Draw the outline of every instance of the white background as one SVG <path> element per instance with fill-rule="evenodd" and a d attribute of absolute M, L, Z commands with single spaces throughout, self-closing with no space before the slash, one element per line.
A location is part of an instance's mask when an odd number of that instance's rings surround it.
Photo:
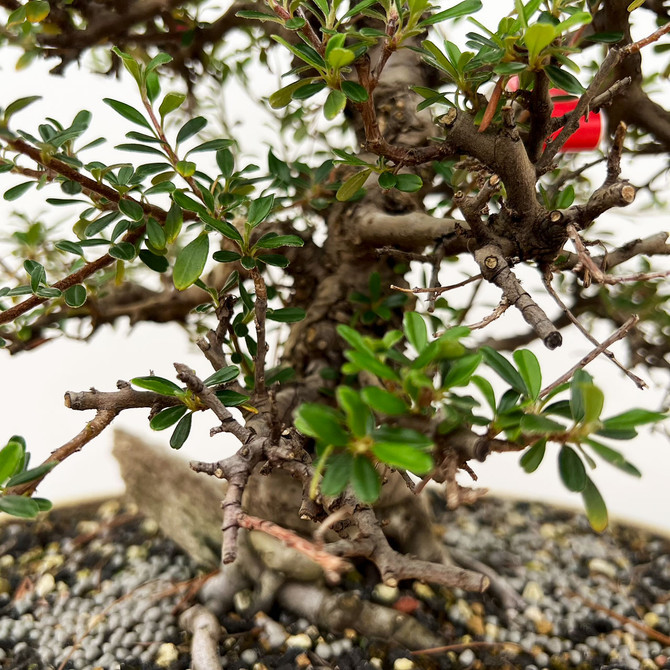
<path fill-rule="evenodd" d="M 187 363 L 204 376 L 211 374 L 207 363 L 179 326 L 143 324 L 132 329 L 123 321 L 114 328 L 105 327 L 86 344 L 62 339 L 15 357 L 0 353 L 0 443 L 16 432 L 26 438 L 35 465 L 81 430 L 92 415 L 65 409 L 62 400 L 65 391 L 83 391 L 94 385 L 98 390 L 114 390 L 117 380 L 153 373 L 173 378 L 172 362 Z M 34 133 L 44 117 L 54 116 L 66 125 L 82 107 L 94 113 L 89 139 L 105 134 L 109 143 L 89 153 L 88 159 L 110 160 L 110 150 L 131 127 L 100 101 L 105 96 L 136 104 L 137 96 L 130 82 L 86 74 L 70 66 L 64 78 L 47 75 L 48 66 L 38 61 L 25 72 L 13 71 L 18 52 L 2 51 L 0 107 L 24 95 L 41 94 L 44 98 L 19 115 L 14 125 Z M 629 459 L 643 471 L 643 479 L 636 480 L 603 463 L 592 476 L 606 499 L 612 516 L 635 520 L 670 532 L 670 449 L 665 435 L 645 433 L 632 443 L 620 443 Z M 123 489 L 116 464 L 111 456 L 112 430 L 108 431 L 56 469 L 39 489 L 39 493 L 58 502 L 79 498 L 118 493 Z M 518 465 L 518 455 L 494 455 L 484 464 L 472 464 L 480 478 L 478 484 L 495 492 L 531 499 L 542 499 L 579 507 L 581 496 L 567 492 L 559 482 L 555 454 L 550 450 L 538 472 L 527 476 Z M 657 387 L 642 393 L 609 362 L 598 360 L 588 368 L 606 392 L 605 417 L 635 406 L 660 409 L 668 379 L 660 373 L 653 374 Z M 242 91 L 236 88 L 220 98 L 222 107 L 238 138 L 250 136 L 264 156 L 270 136 L 260 119 L 244 105 Z M 195 416 L 193 433 L 181 453 L 187 458 L 216 460 L 230 451 L 230 438 L 221 434 L 210 440 L 208 433 L 214 418 Z M 534 349 L 541 358 L 546 379 L 550 381 L 591 349 L 591 345 L 575 332 L 566 332 L 565 345 L 554 353 Z M 626 211 L 617 219 L 621 240 L 643 237 L 668 227 L 664 217 L 636 214 Z M 4 236 L 14 229 L 11 210 L 28 211 L 53 223 L 53 214 L 39 196 L 23 197 L 14 203 L 0 202 L 3 221 L 0 232 Z M 169 433 L 152 433 L 148 427 L 145 410 L 127 410 L 113 424 L 167 445 Z M 491 330 L 507 335 L 525 330 L 518 316 L 508 312 Z M 266 95 L 278 87 L 278 73 L 262 77 Z M 24 179 L 4 174 L 0 182 L 0 193 Z M 57 210 L 55 220 L 66 223 L 76 207 Z M 636 184 L 637 171 L 626 175 Z M 532 271 L 521 277 L 532 282 Z M 115 155 L 115 160 L 128 160 L 128 156 Z M 59 197 L 53 189 L 47 196 Z M 551 302 L 541 303 L 551 311 Z M 597 333 L 603 340 L 609 333 Z"/>

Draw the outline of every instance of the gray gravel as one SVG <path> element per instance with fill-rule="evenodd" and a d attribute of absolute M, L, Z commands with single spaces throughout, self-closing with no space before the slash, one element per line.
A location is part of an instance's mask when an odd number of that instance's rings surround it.
<path fill-rule="evenodd" d="M 418 655 L 380 641 L 363 639 L 351 628 L 334 635 L 286 612 L 272 610 L 247 621 L 233 611 L 220 620 L 225 629 L 220 648 L 222 667 L 233 670 L 316 668 L 410 670 L 414 668 L 487 668 L 649 670 L 670 669 L 670 540 L 635 529 L 615 527 L 600 536 L 592 532 L 582 516 L 537 505 L 484 499 L 477 507 L 439 514 L 446 543 L 491 566 L 526 599 L 524 608 L 504 610 L 495 598 L 416 583 L 403 584 L 398 590 L 378 587 L 368 569 L 345 578 L 343 586 L 385 605 L 412 612 L 423 624 L 441 632 L 448 648 L 436 653 Z M 190 667 L 189 638 L 177 626 L 179 608 L 188 605 L 188 582 L 199 575 L 198 568 L 171 543 L 160 536 L 155 525 L 115 500 L 74 513 L 58 513 L 33 525 L 10 521 L 0 528 L 0 667 L 4 669 L 123 670 L 185 669 Z"/>

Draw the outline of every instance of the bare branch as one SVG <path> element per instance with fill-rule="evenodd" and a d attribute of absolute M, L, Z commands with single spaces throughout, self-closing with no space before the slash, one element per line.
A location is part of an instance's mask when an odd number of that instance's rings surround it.
<path fill-rule="evenodd" d="M 489 244 L 477 250 L 474 255 L 475 259 L 480 267 L 483 277 L 500 288 L 509 304 L 517 308 L 525 319 L 542 340 L 547 348 L 554 349 L 562 344 L 562 336 L 544 312 L 521 286 L 519 281 L 509 267 L 500 250 L 497 246 Z"/>
<path fill-rule="evenodd" d="M 567 372 L 541 391 L 540 397 L 546 396 L 555 388 L 572 378 L 576 371 L 584 367 L 602 353 L 615 342 L 625 337 L 629 330 L 635 326 L 639 320 L 639 316 L 635 315 L 627 320 L 623 325 L 597 347 L 584 357 L 576 364 L 570 368 Z"/>
<path fill-rule="evenodd" d="M 63 461 L 73 454 L 79 451 L 89 442 L 99 435 L 103 430 L 109 426 L 118 413 L 117 411 L 106 409 L 99 409 L 94 419 L 88 423 L 82 431 L 66 443 L 51 453 L 49 457 L 41 465 L 50 463 L 57 464 Z M 21 495 L 28 494 L 32 495 L 39 484 L 44 478 L 46 474 L 37 479 L 15 487 L 6 490 L 4 494 Z"/>

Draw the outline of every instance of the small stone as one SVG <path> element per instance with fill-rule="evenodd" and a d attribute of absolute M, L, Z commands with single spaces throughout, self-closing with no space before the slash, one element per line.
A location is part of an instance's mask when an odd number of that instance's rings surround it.
<path fill-rule="evenodd" d="M 290 649 L 290 647 L 302 649 L 311 649 L 312 645 L 312 641 L 308 634 L 303 633 L 298 634 L 289 636 L 286 640 L 286 644 Z"/>
<path fill-rule="evenodd" d="M 413 584 L 413 590 L 418 597 L 424 600 L 432 599 L 436 595 L 433 589 L 428 585 L 424 583 L 416 580 Z"/>
<path fill-rule="evenodd" d="M 544 592 L 540 584 L 535 581 L 529 581 L 524 588 L 522 596 L 525 600 L 532 604 L 536 604 L 544 597 Z"/>
<path fill-rule="evenodd" d="M 642 660 L 641 665 L 641 670 L 658 670 L 658 666 L 656 664 L 652 659 L 646 658 Z"/>
<path fill-rule="evenodd" d="M 38 597 L 44 597 L 54 589 L 55 585 L 55 580 L 53 574 L 47 573 L 40 577 L 35 585 L 35 592 Z"/>
<path fill-rule="evenodd" d="M 645 613 L 643 619 L 645 624 L 652 628 L 656 628 L 661 620 L 659 615 L 652 611 Z"/>
<path fill-rule="evenodd" d="M 459 662 L 462 666 L 468 666 L 472 664 L 475 659 L 475 655 L 472 649 L 466 649 L 460 654 L 458 658 Z"/>
<path fill-rule="evenodd" d="M 416 667 L 414 663 L 410 658 L 402 657 L 395 660 L 393 667 L 393 670 L 412 670 Z"/>
<path fill-rule="evenodd" d="M 590 560 L 588 565 L 590 572 L 600 574 L 602 574 L 611 579 L 615 579 L 617 574 L 617 567 L 613 564 L 603 559 L 598 558 L 594 558 Z"/>
<path fill-rule="evenodd" d="M 300 653 L 294 660 L 296 667 L 301 668 L 308 668 L 313 666 L 309 657 L 306 653 Z"/>
<path fill-rule="evenodd" d="M 332 655 L 332 651 L 331 646 L 324 642 L 320 642 L 316 645 L 315 652 L 321 659 L 328 660 Z"/>
<path fill-rule="evenodd" d="M 407 595 L 403 595 L 398 598 L 392 605 L 393 609 L 407 614 L 411 614 L 415 612 L 420 606 L 420 601 L 412 596 Z"/>
<path fill-rule="evenodd" d="M 155 663 L 158 667 L 167 668 L 178 659 L 179 655 L 177 647 L 171 643 L 165 643 L 160 645 L 155 661 Z"/>
<path fill-rule="evenodd" d="M 251 649 L 245 649 L 240 655 L 240 660 L 244 663 L 249 665 L 253 665 L 257 661 L 258 657 L 256 650 L 249 648 Z"/>
<path fill-rule="evenodd" d="M 238 592 L 234 594 L 233 600 L 233 604 L 235 609 L 238 613 L 242 613 L 246 611 L 250 608 L 252 604 L 253 598 L 252 592 L 246 589 Z"/>
<path fill-rule="evenodd" d="M 375 587 L 372 593 L 372 598 L 377 602 L 388 605 L 392 604 L 398 599 L 400 591 L 397 587 L 388 586 L 382 583 L 378 583 Z"/>

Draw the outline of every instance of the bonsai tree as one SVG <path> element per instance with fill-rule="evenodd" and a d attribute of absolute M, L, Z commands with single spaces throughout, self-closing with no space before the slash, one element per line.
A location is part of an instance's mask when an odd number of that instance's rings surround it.
<path fill-rule="evenodd" d="M 236 440 L 237 452 L 210 463 L 191 463 L 191 469 L 228 482 L 223 503 L 222 562 L 235 566 L 240 528 L 263 529 L 307 555 L 332 576 L 347 568 L 346 557 L 372 560 L 386 584 L 412 577 L 472 590 L 486 589 L 490 578 L 448 562 L 437 546 L 416 495 L 431 481 L 439 484 L 449 508 L 473 502 L 481 494 L 456 482 L 458 471 L 470 473 L 493 452 L 509 452 L 531 474 L 546 456 L 558 459 L 558 476 L 569 490 L 581 493 L 589 521 L 597 532 L 607 527 L 607 511 L 592 468 L 602 462 L 640 476 L 616 441 L 635 439 L 639 426 L 664 420 L 663 412 L 643 408 L 603 417 L 604 392 L 585 367 L 600 354 L 609 357 L 623 383 L 644 387 L 646 369 L 668 367 L 670 320 L 657 257 L 668 254 L 667 233 L 610 245 L 600 235 L 616 226 L 611 211 L 632 204 L 640 190 L 653 208 L 666 202 L 655 178 L 637 184 L 630 165 L 653 153 L 662 174 L 670 144 L 670 114 L 646 93 L 665 64 L 643 71 L 643 54 L 664 51 L 670 18 L 660 2 L 557 0 L 504 3 L 505 16 L 492 24 L 477 0 L 431 6 L 426 0 L 234 2 L 227 11 L 210 2 L 2 2 L 8 13 L 2 43 L 23 49 L 17 68 L 37 58 L 55 59 L 54 73 L 63 75 L 92 48 L 113 74 L 133 77 L 137 93 L 126 100 L 105 99 L 128 130 L 113 165 L 96 159 L 96 121 L 84 110 L 69 124 L 51 117 L 37 128 L 23 128 L 20 111 L 37 98 L 2 99 L 0 171 L 8 178 L 3 199 L 44 198 L 69 224 L 48 229 L 30 220 L 11 237 L 18 253 L 0 267 L 0 335 L 8 354 L 17 355 L 69 332 L 73 320 L 87 325 L 91 333 L 126 315 L 138 321 L 177 322 L 186 326 L 204 356 L 198 370 L 175 362 L 175 378 L 139 375 L 105 391 L 67 391 L 66 404 L 74 410 L 96 410 L 95 418 L 42 464 L 29 463 L 26 443 L 15 434 L 0 452 L 0 511 L 30 518 L 50 505 L 34 493 L 49 470 L 99 435 L 123 411 L 144 407 L 169 451 L 187 443 L 194 415 L 206 413 L 216 433 L 228 433 Z M 245 138 L 234 138 L 198 108 L 198 87 L 224 85 L 235 76 L 250 90 L 255 72 L 267 66 L 269 52 L 285 63 L 280 89 L 257 103 L 274 113 L 278 142 L 315 141 L 318 149 L 302 160 L 289 160 L 274 147 L 260 166 L 244 161 Z M 554 380 L 542 374 L 543 361 L 560 353 L 563 329 L 579 330 L 590 343 L 586 357 L 565 363 L 565 374 Z M 470 316 L 478 286 L 488 286 L 498 305 L 476 323 Z M 495 330 L 506 310 L 518 310 L 528 326 L 512 335 Z M 402 523 L 382 524 L 374 511 L 395 502 L 408 511 Z M 630 31 L 637 18 L 662 26 L 636 41 Z M 527 265 L 537 271 L 538 283 L 522 287 L 517 271 Z M 619 361 L 608 349 L 617 339 L 627 342 L 627 361 Z M 291 503 L 277 509 L 266 497 L 281 489 Z M 612 334 L 599 342 L 586 325 L 597 323 Z M 234 53 L 224 48 L 235 34 L 245 47 Z M 558 307 L 553 317 L 542 307 L 548 294 Z M 544 345 L 541 359 L 525 347 L 537 341 Z"/>

